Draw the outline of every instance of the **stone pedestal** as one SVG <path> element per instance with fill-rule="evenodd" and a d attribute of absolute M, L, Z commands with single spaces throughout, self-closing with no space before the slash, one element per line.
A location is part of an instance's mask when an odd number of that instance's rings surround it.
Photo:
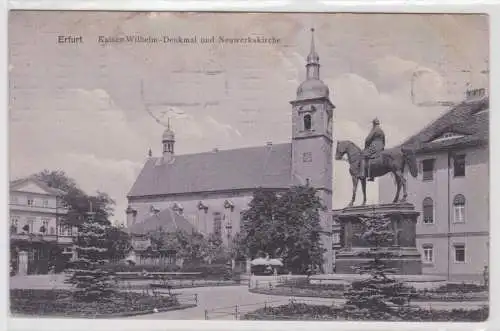
<path fill-rule="evenodd" d="M 384 248 L 391 251 L 394 255 L 388 261 L 388 266 L 398 270 L 396 274 L 405 275 L 418 275 L 422 274 L 422 264 L 420 254 L 416 247 L 416 223 L 419 212 L 415 211 L 415 207 L 411 204 L 407 203 L 401 203 L 397 204 L 373 205 L 351 207 L 334 211 L 334 213 L 341 225 L 342 248 L 336 253 L 336 273 L 349 274 L 355 273 L 353 268 L 366 261 L 367 259 L 356 253 L 370 250 L 372 247 L 356 235 L 364 232 L 360 220 L 363 217 L 372 217 L 378 215 L 385 215 L 391 219 L 392 229 L 394 232 L 394 241 Z"/>
<path fill-rule="evenodd" d="M 26 251 L 20 251 L 18 257 L 18 274 L 21 275 L 27 275 L 28 273 L 28 252 Z"/>

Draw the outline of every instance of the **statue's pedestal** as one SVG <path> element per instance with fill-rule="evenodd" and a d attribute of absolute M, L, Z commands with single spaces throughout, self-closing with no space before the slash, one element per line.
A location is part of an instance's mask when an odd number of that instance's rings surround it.
<path fill-rule="evenodd" d="M 416 223 L 419 212 L 415 211 L 415 207 L 411 204 L 407 203 L 400 203 L 396 204 L 372 205 L 350 207 L 340 210 L 333 211 L 335 216 L 341 225 L 342 230 L 341 234 L 343 246 L 336 254 L 336 273 L 345 274 L 351 274 L 355 273 L 354 267 L 366 262 L 366 258 L 358 253 L 370 250 L 372 247 L 362 239 L 356 236 L 364 231 L 360 221 L 361 217 L 372 217 L 378 215 L 385 215 L 391 219 L 391 227 L 394 232 L 394 241 L 384 248 L 392 252 L 394 256 L 387 260 L 388 266 L 398 270 L 395 274 L 404 275 L 418 275 L 422 274 L 422 267 L 421 256 L 416 247 Z"/>

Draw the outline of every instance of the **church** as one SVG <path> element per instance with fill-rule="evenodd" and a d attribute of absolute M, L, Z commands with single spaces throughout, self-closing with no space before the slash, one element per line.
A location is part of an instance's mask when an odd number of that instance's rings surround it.
<path fill-rule="evenodd" d="M 298 86 L 294 100 L 290 101 L 292 116 L 291 139 L 289 143 L 278 144 L 268 143 L 263 146 L 225 150 L 215 150 L 193 154 L 175 155 L 175 134 L 170 125 L 161 136 L 163 155 L 156 157 L 150 155 L 128 194 L 127 225 L 130 232 L 135 233 L 144 229 L 145 223 L 156 219 L 155 224 L 174 223 L 176 227 L 184 229 L 192 227 L 204 234 L 214 233 L 220 236 L 226 245 L 234 235 L 240 231 L 241 213 L 246 209 L 256 188 L 265 188 L 281 191 L 295 185 L 310 185 L 318 190 L 318 194 L 328 211 L 321 213 L 322 239 L 325 251 L 323 271 L 330 274 L 333 270 L 332 231 L 332 188 L 333 162 L 332 158 L 333 140 L 332 123 L 334 106 L 329 97 L 329 88 L 320 78 L 320 64 L 314 41 L 314 29 L 312 29 L 310 51 L 306 59 L 306 75 L 302 83 Z"/>

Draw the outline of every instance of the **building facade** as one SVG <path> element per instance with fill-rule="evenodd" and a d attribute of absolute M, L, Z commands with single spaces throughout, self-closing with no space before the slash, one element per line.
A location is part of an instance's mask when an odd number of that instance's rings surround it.
<path fill-rule="evenodd" d="M 13 272 L 19 274 L 43 274 L 48 272 L 49 264 L 55 264 L 56 257 L 68 260 L 77 257 L 73 243 L 73 239 L 77 233 L 77 227 L 63 224 L 62 220 L 68 209 L 63 205 L 61 197 L 63 192 L 54 188 L 49 187 L 35 178 L 30 177 L 10 182 L 10 200 L 9 204 L 11 267 Z"/>
<path fill-rule="evenodd" d="M 320 63 L 312 35 L 311 48 L 306 63 L 306 78 L 298 87 L 295 99 L 291 103 L 292 123 L 290 143 L 278 144 L 268 143 L 264 146 L 227 150 L 216 150 L 199 154 L 175 155 L 175 135 L 169 126 L 162 136 L 163 155 L 159 157 L 149 157 L 128 195 L 127 225 L 130 229 L 137 222 L 142 222 L 165 209 L 169 208 L 182 215 L 199 231 L 205 234 L 213 233 L 221 236 L 226 246 L 235 234 L 240 231 L 242 212 L 246 210 L 256 188 L 265 188 L 278 191 L 285 190 L 294 185 L 310 185 L 318 189 L 318 193 L 328 211 L 321 214 L 322 236 L 323 244 L 327 251 L 325 255 L 324 272 L 333 271 L 332 234 L 332 219 L 329 211 L 332 205 L 332 150 L 333 140 L 332 123 L 334 106 L 329 98 L 329 89 L 320 78 Z"/>
<path fill-rule="evenodd" d="M 482 280 L 484 268 L 489 264 L 489 146 L 489 99 L 484 89 L 468 91 L 466 100 L 453 108 L 407 141 L 402 145 L 415 149 L 419 166 L 419 177 L 406 176 L 408 183 L 408 199 L 420 213 L 417 225 L 417 246 L 423 258 L 423 273 L 445 276 L 451 280 Z M 381 203 L 389 203 L 394 195 L 394 186 L 390 177 L 386 175 L 379 183 L 379 198 Z"/>

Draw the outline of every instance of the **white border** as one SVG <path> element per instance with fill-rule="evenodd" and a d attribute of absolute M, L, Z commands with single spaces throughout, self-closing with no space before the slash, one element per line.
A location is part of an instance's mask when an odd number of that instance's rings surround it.
<path fill-rule="evenodd" d="M 500 59 L 500 8 L 498 0 L 483 1 L 463 0 L 448 1 L 444 0 L 410 1 L 358 1 L 354 0 L 346 1 L 280 0 L 260 1 L 256 0 L 246 1 L 233 0 L 221 1 L 191 1 L 187 0 L 169 1 L 158 1 L 138 0 L 133 1 L 115 0 L 87 1 L 83 0 L 38 0 L 6 0 L 0 1 L 1 15 L 0 40 L 7 51 L 7 9 L 69 10 L 110 10 L 133 11 L 175 10 L 192 11 L 271 11 L 294 12 L 400 12 L 427 13 L 441 12 L 452 13 L 486 13 L 490 15 L 490 59 Z M 164 330 L 168 329 L 183 330 L 273 330 L 318 330 L 322 329 L 351 330 L 468 330 L 500 329 L 500 314 L 494 314 L 498 311 L 499 283 L 494 280 L 499 278 L 499 264 L 490 264 L 491 293 L 490 316 L 487 323 L 402 323 L 380 322 L 255 322 L 233 321 L 151 321 L 117 320 L 35 319 L 1 318 L 0 330 Z M 497 189 L 500 176 L 494 171 L 490 171 L 491 182 L 490 191 L 490 229 L 491 233 L 490 252 L 497 252 L 500 248 L 496 240 L 499 229 L 500 216 L 498 210 L 491 208 L 500 197 Z M 7 206 L 8 175 L 8 110 L 5 115 L 1 118 L 4 129 L 0 150 L 5 161 L 1 163 L 4 175 L 1 179 L 5 189 L 0 192 L 0 196 Z M 490 119 L 491 128 L 500 127 L 499 116 L 496 109 L 498 84 L 497 80 L 500 76 L 500 67 L 493 61 L 490 68 L 490 105 L 493 109 Z M 2 221 L 6 235 L 1 237 L 0 242 L 3 264 L 1 278 L 4 288 L 8 288 L 8 279 L 7 256 L 8 252 L 7 209 L 5 206 Z M 492 129 L 490 143 L 490 163 L 493 170 L 498 163 L 498 150 L 497 146 L 499 131 Z M 4 88 L 0 90 L 0 100 L 7 111 L 8 109 L 8 81 L 6 78 Z M 7 78 L 7 52 L 1 52 L 0 74 Z M 7 290 L 1 302 L 0 311 L 6 315 L 8 311 Z"/>

